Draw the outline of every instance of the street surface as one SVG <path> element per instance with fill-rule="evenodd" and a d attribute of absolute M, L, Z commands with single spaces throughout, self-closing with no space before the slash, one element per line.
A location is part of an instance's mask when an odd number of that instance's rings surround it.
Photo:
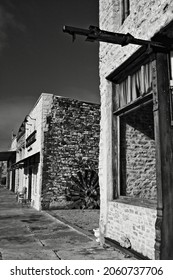
<path fill-rule="evenodd" d="M 77 259 L 84 260 L 108 260 L 135 259 L 112 247 L 102 248 L 95 240 L 93 235 L 93 237 L 77 230 L 71 226 L 60 221 L 56 218 L 44 211 L 38 211 L 32 208 L 17 203 L 15 194 L 1 186 L 0 189 L 0 259 L 7 260 L 79 260 Z"/>

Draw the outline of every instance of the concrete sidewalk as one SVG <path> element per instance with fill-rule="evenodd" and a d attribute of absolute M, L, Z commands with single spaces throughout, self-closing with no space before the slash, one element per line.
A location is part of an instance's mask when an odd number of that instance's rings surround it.
<path fill-rule="evenodd" d="M 89 260 L 93 259 L 98 260 L 110 260 L 135 259 L 112 247 L 103 248 L 90 236 L 76 229 L 65 223 L 60 221 L 44 211 L 39 212 L 35 209 L 24 206 L 16 202 L 15 194 L 4 188 L 0 187 L 0 258 L 4 260 L 73 260 Z"/>

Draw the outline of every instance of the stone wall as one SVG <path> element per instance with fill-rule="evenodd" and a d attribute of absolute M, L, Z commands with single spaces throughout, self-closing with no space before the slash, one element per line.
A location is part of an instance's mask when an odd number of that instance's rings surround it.
<path fill-rule="evenodd" d="M 72 175 L 76 175 L 79 170 L 83 170 L 86 168 L 91 168 L 97 171 L 98 167 L 99 139 L 100 123 L 100 105 L 83 102 L 55 96 L 54 99 L 52 109 L 47 119 L 48 128 L 44 135 L 43 181 L 42 196 L 42 204 L 43 208 L 62 208 L 67 207 L 68 204 L 65 198 L 65 190 L 67 187 Z"/>
<path fill-rule="evenodd" d="M 109 202 L 108 207 L 108 220 L 106 236 L 114 240 L 115 240 L 121 244 L 124 242 L 124 239 L 128 239 L 132 249 L 142 254 L 142 255 L 151 259 L 155 258 L 154 254 L 155 236 L 155 230 L 156 210 L 154 209 L 147 208 L 121 203 L 115 202 Z"/>
<path fill-rule="evenodd" d="M 112 83 L 105 78 L 134 53 L 140 46 L 130 44 L 123 47 L 117 45 L 100 42 L 99 59 L 100 87 L 101 104 L 100 141 L 99 166 L 99 179 L 101 195 L 100 226 L 101 232 L 106 235 L 107 227 L 107 219 L 109 212 L 108 201 L 113 200 L 113 188 L 112 165 L 112 96 L 113 94 Z M 126 19 L 122 25 L 121 22 L 121 9 L 120 5 L 121 1 L 109 0 L 99 0 L 99 25 L 100 29 L 111 31 L 113 32 L 128 33 L 128 32 L 137 38 L 148 40 L 152 38 L 159 31 L 173 20 L 173 2 L 170 0 L 154 0 L 150 1 L 144 0 L 130 0 L 130 14 Z M 155 220 L 154 219 L 150 228 L 154 229 Z"/>
<path fill-rule="evenodd" d="M 99 16 L 99 20 L 100 28 L 104 30 L 113 31 L 111 32 L 129 33 L 138 38 L 147 40 L 151 38 L 164 27 L 173 20 L 173 2 L 170 0 L 154 0 L 150 1 L 144 0 L 130 0 L 130 15 L 126 19 L 122 25 L 121 22 L 121 0 L 100 0 Z M 139 46 L 134 45 L 130 44 L 124 47 L 117 45 L 104 43 L 100 43 L 100 70 L 102 74 L 107 75 L 116 68 L 129 57 L 130 57 Z"/>
<path fill-rule="evenodd" d="M 154 122 L 153 117 L 152 104 L 143 107 L 128 114 L 121 118 L 120 133 L 120 150 L 121 164 L 120 168 L 121 172 L 121 195 L 124 195 L 132 197 L 156 200 L 157 198 L 156 175 L 156 156 L 155 151 L 154 128 Z"/>

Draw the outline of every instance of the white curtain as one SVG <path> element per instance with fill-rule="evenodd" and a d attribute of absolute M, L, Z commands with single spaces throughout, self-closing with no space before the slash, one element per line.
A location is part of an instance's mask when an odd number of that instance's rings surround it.
<path fill-rule="evenodd" d="M 152 79 L 151 62 L 147 64 L 143 65 L 136 73 L 130 76 L 130 75 L 121 83 L 117 86 L 117 94 L 119 106 L 120 108 L 135 100 L 139 97 L 144 95 L 150 92 L 151 91 L 152 83 Z"/>

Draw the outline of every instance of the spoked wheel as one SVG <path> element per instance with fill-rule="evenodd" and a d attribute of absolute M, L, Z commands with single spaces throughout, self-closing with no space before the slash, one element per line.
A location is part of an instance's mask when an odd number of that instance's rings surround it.
<path fill-rule="evenodd" d="M 93 170 L 87 169 L 83 172 L 79 171 L 76 176 L 72 176 L 71 179 L 71 184 L 68 186 L 66 194 L 67 200 L 73 201 L 73 203 L 72 208 L 89 209 L 99 209 L 100 207 L 100 190 L 99 185 L 98 174 Z"/>

